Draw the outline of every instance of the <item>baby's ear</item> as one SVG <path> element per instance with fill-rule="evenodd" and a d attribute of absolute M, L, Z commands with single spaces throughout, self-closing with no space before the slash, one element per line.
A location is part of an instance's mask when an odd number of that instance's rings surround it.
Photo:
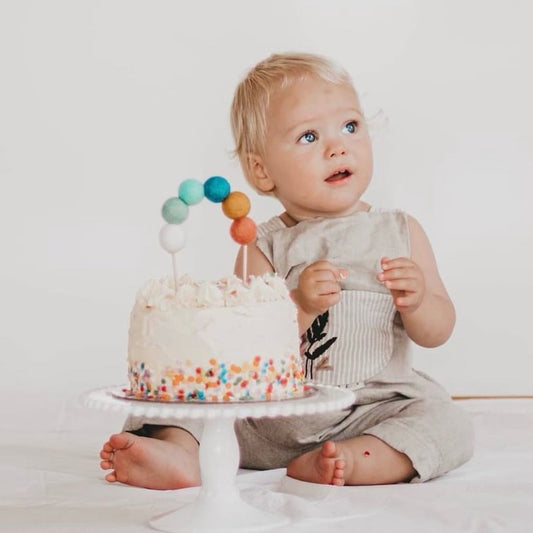
<path fill-rule="evenodd" d="M 248 154 L 248 166 L 250 174 L 250 179 L 257 189 L 263 193 L 268 193 L 274 191 L 275 185 L 269 176 L 265 167 L 263 160 L 259 155 L 253 154 Z"/>

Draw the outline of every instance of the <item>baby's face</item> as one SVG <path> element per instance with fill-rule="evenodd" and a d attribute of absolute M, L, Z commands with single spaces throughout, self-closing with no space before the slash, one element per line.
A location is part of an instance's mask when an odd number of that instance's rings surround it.
<path fill-rule="evenodd" d="M 273 191 L 290 215 L 297 219 L 321 216 L 343 216 L 358 210 L 359 200 L 369 183 L 372 175 L 372 151 L 368 132 L 356 93 L 351 87 L 329 83 L 317 78 L 310 78 L 290 84 L 286 89 L 279 91 L 272 96 L 268 113 L 265 151 L 262 158 L 263 170 L 268 179 L 262 183 L 272 184 Z"/>

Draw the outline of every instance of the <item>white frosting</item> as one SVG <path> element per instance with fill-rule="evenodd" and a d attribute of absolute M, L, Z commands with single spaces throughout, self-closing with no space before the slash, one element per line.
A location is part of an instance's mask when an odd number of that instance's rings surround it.
<path fill-rule="evenodd" d="M 244 285 L 240 279 L 234 276 L 216 281 L 209 281 L 195 282 L 189 275 L 182 276 L 178 281 L 177 291 L 175 290 L 173 278 L 165 277 L 158 280 L 151 280 L 138 292 L 136 304 L 145 307 L 162 309 L 187 307 L 194 308 L 219 307 L 226 307 L 281 300 L 289 298 L 289 292 L 283 280 L 274 274 L 266 274 L 261 277 L 252 276 L 248 285 Z"/>
<path fill-rule="evenodd" d="M 283 280 L 271 273 L 261 277 L 253 277 L 248 285 L 244 285 L 240 279 L 232 277 L 214 282 L 194 282 L 188 275 L 180 278 L 176 292 L 172 278 L 149 281 L 139 292 L 131 315 L 128 352 L 132 389 L 138 386 L 139 380 L 132 377 L 133 368 L 138 375 L 144 372 L 148 375 L 144 380 L 152 390 L 164 380 L 176 382 L 176 373 L 188 377 L 197 367 L 200 376 L 213 369 L 219 373 L 218 378 L 225 377 L 220 365 L 226 368 L 243 366 L 241 380 L 247 380 L 248 375 L 255 375 L 252 361 L 256 358 L 271 369 L 269 380 L 277 373 L 287 377 L 289 367 L 299 367 L 299 342 L 296 309 Z M 299 373 L 290 370 L 290 378 L 302 385 Z M 256 394 L 264 396 L 266 380 Z M 245 391 L 256 395 L 253 382 Z M 206 386 L 184 383 L 191 388 Z M 180 380 L 173 393 L 184 385 Z M 279 396 L 285 394 L 280 386 Z M 225 391 L 216 389 L 220 395 Z M 286 392 L 288 398 L 294 394 Z M 238 387 L 235 392 L 242 393 Z"/>

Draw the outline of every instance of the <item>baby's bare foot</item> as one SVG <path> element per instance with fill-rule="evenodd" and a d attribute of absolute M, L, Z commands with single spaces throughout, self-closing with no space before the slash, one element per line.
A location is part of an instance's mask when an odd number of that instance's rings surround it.
<path fill-rule="evenodd" d="M 339 451 L 338 446 L 335 442 L 327 441 L 320 448 L 307 453 L 291 461 L 287 468 L 287 475 L 296 479 L 309 482 L 341 486 L 345 484 L 344 472 L 346 464 L 344 460 L 339 455 Z"/>
<path fill-rule="evenodd" d="M 113 470 L 104 477 L 109 482 L 120 482 L 135 486 L 154 489 L 176 489 L 200 485 L 200 474 L 197 450 L 190 450 L 176 443 L 152 438 L 137 436 L 130 433 L 120 433 L 110 437 L 109 441 L 104 444 L 100 453 L 101 461 L 100 465 L 103 470 Z"/>

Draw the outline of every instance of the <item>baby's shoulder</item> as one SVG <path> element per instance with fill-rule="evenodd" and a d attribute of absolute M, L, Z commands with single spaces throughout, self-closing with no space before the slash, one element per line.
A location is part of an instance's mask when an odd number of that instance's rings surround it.
<path fill-rule="evenodd" d="M 257 225 L 257 238 L 264 237 L 273 232 L 281 229 L 286 228 L 280 216 L 274 216 L 269 219 Z"/>
<path fill-rule="evenodd" d="M 389 232 L 391 225 L 399 229 L 400 233 L 406 238 L 410 256 L 417 256 L 421 253 L 425 254 L 431 247 L 429 239 L 421 223 L 412 215 L 401 209 L 393 209 L 381 208 L 375 210 L 376 216 L 380 214 L 387 218 L 383 222 L 383 227 L 387 227 Z"/>
<path fill-rule="evenodd" d="M 370 206 L 368 211 L 369 219 L 374 221 L 374 224 L 395 224 L 407 227 L 410 223 L 409 221 L 412 217 L 407 212 L 402 209 L 379 206 Z"/>

